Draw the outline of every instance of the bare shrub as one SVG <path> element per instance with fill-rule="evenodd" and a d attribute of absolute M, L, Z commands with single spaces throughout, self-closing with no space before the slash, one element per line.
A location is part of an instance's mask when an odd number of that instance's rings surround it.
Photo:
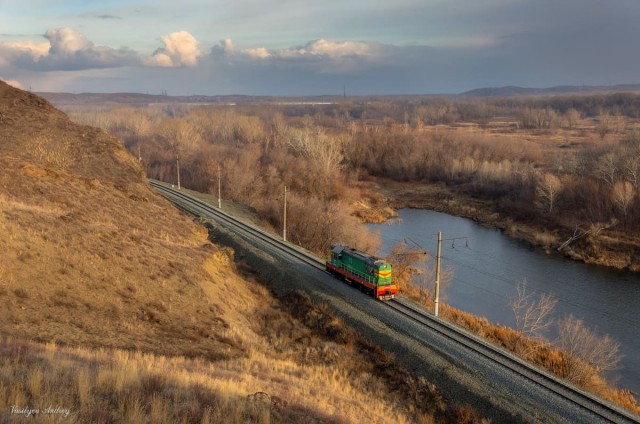
<path fill-rule="evenodd" d="M 15 296 L 22 299 L 27 299 L 30 297 L 28 293 L 25 289 L 21 288 L 18 288 L 14 290 L 14 292 Z"/>
<path fill-rule="evenodd" d="M 541 108 L 536 108 L 528 107 L 522 110 L 520 120 L 523 128 L 534 129 L 548 129 L 558 125 L 558 117 L 556 111 L 549 107 L 543 109 Z"/>
<path fill-rule="evenodd" d="M 569 108 L 565 113 L 565 120 L 566 118 L 568 128 L 572 130 L 573 129 L 575 128 L 577 124 L 581 117 L 581 116 L 580 112 L 573 108 Z"/>
<path fill-rule="evenodd" d="M 518 346 L 523 336 L 530 339 L 540 341 L 544 340 L 544 333 L 553 323 L 553 319 L 551 315 L 557 303 L 557 299 L 546 293 L 536 296 L 532 293 L 527 293 L 526 288 L 526 278 L 517 283 L 517 296 L 510 298 L 509 303 L 515 318 L 515 322 L 516 336 L 512 342 L 514 351 L 520 350 L 526 357 L 531 354 L 531 348 L 539 345 L 535 344 L 528 344 L 524 347 Z"/>
<path fill-rule="evenodd" d="M 596 128 L 598 134 L 602 140 L 610 133 L 613 131 L 614 121 L 613 123 L 613 118 L 608 111 L 602 111 L 596 118 L 597 123 Z"/>
<path fill-rule="evenodd" d="M 429 251 L 408 247 L 406 241 L 404 241 L 395 245 L 390 253 L 384 258 L 393 265 L 393 279 L 402 291 L 410 284 L 414 276 L 420 274 L 419 264 L 424 263 L 427 259 L 429 255 Z"/>
<path fill-rule="evenodd" d="M 585 326 L 583 321 L 570 315 L 558 323 L 558 339 L 557 343 L 563 350 L 565 354 L 561 367 L 562 376 L 578 384 L 587 385 L 590 381 L 593 374 L 600 375 L 606 371 L 616 369 L 622 358 L 619 350 L 620 344 L 607 335 L 601 335 Z"/>

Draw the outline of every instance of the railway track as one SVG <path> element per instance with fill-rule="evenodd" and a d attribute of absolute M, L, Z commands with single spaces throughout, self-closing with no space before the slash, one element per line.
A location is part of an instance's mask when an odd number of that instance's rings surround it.
<path fill-rule="evenodd" d="M 512 354 L 470 333 L 436 317 L 401 297 L 384 303 L 387 307 L 470 351 L 543 388 L 558 397 L 586 411 L 600 421 L 618 423 L 633 423 L 640 424 L 640 417 L 622 408 L 575 387 L 540 369 L 516 357 Z M 203 201 L 176 190 L 161 183 L 151 181 L 150 184 L 162 195 L 174 203 L 178 207 L 191 215 L 212 217 L 226 227 L 241 236 L 256 239 L 285 254 L 292 258 L 307 264 L 319 270 L 325 271 L 324 262 L 310 252 L 285 241 L 259 228 L 241 221 Z"/>
<path fill-rule="evenodd" d="M 241 221 L 233 217 L 221 210 L 207 203 L 162 184 L 151 180 L 150 183 L 159 193 L 173 202 L 182 210 L 192 215 L 203 216 L 205 215 L 214 216 L 228 228 L 233 230 L 242 235 L 251 237 L 259 240 L 283 252 L 296 259 L 316 268 L 324 271 L 324 262 L 315 256 L 310 252 L 290 243 L 286 242 L 263 230 L 254 226 Z"/>

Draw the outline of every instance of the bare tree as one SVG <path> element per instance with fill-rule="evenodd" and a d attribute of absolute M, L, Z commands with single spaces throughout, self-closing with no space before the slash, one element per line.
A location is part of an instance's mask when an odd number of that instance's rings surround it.
<path fill-rule="evenodd" d="M 575 128 L 577 124 L 581 117 L 580 112 L 573 108 L 571 108 L 566 111 L 565 116 L 567 123 L 569 129 L 571 130 Z"/>
<path fill-rule="evenodd" d="M 597 117 L 596 130 L 602 141 L 606 136 L 606 135 L 613 131 L 613 119 L 611 115 L 607 112 L 601 112 Z"/>
<path fill-rule="evenodd" d="M 619 172 L 618 159 L 615 153 L 610 152 L 605 154 L 598 159 L 595 165 L 595 170 L 596 176 L 609 185 L 613 186 L 618 178 Z"/>
<path fill-rule="evenodd" d="M 548 106 L 547 109 L 527 107 L 521 111 L 521 114 L 520 118 L 522 127 L 532 129 L 542 129 L 555 127 L 558 122 L 558 116 L 556 111 Z"/>
<path fill-rule="evenodd" d="M 551 173 L 546 173 L 538 180 L 536 188 L 536 199 L 540 207 L 546 210 L 550 215 L 553 211 L 562 188 L 562 184 L 559 178 Z"/>
<path fill-rule="evenodd" d="M 624 118 L 620 113 L 616 113 L 615 115 L 611 117 L 611 123 L 612 131 L 619 134 L 624 132 L 625 128 L 625 122 Z"/>
<path fill-rule="evenodd" d="M 561 376 L 579 384 L 585 384 L 594 373 L 598 375 L 606 371 L 612 370 L 617 368 L 622 358 L 619 352 L 620 344 L 607 335 L 600 335 L 585 326 L 583 321 L 570 315 L 559 322 L 558 327 L 558 344 L 565 352 L 561 368 Z"/>
<path fill-rule="evenodd" d="M 636 190 L 640 189 L 640 131 L 633 131 L 621 141 L 622 150 L 621 153 L 621 166 L 626 178 L 631 182 Z"/>
<path fill-rule="evenodd" d="M 636 191 L 633 185 L 628 181 L 618 181 L 612 188 L 612 198 L 617 207 L 620 209 L 623 214 L 623 219 L 626 226 L 626 224 L 628 211 L 630 207 L 635 199 L 636 195 Z"/>
<path fill-rule="evenodd" d="M 539 341 L 544 340 L 543 334 L 553 323 L 552 313 L 558 301 L 552 295 L 545 293 L 537 296 L 532 293 L 528 293 L 526 289 L 526 278 L 517 283 L 517 295 L 509 300 L 509 304 L 514 314 L 516 327 L 517 337 L 513 342 L 513 350 L 517 351 L 519 342 L 523 336 Z M 521 352 L 527 355 L 532 351 Z M 533 344 L 530 344 L 529 350 Z"/>
<path fill-rule="evenodd" d="M 343 158 L 343 148 L 344 140 L 342 137 L 328 136 L 318 127 L 307 127 L 301 130 L 290 130 L 288 136 L 288 147 L 293 153 L 307 158 L 318 165 L 323 171 L 323 175 L 330 175 L 339 168 Z"/>
<path fill-rule="evenodd" d="M 174 154 L 181 157 L 181 158 L 193 153 L 195 146 L 200 140 L 200 136 L 197 130 L 192 124 L 181 118 L 174 118 L 163 121 L 158 131 L 167 139 L 167 143 Z"/>
<path fill-rule="evenodd" d="M 595 236 L 604 230 L 616 225 L 618 221 L 614 217 L 610 222 L 606 223 L 591 223 L 588 229 L 584 230 L 579 225 L 575 225 L 573 234 L 564 242 L 556 249 L 559 251 L 561 251 L 567 247 L 572 243 L 586 236 L 591 235 Z"/>
<path fill-rule="evenodd" d="M 636 153 L 629 152 L 624 154 L 621 163 L 625 177 L 633 186 L 636 190 L 640 189 L 640 152 Z"/>

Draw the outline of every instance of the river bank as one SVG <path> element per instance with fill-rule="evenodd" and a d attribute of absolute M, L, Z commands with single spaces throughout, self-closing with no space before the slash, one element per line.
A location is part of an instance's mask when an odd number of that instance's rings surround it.
<path fill-rule="evenodd" d="M 428 209 L 470 219 L 484 226 L 501 230 L 508 236 L 527 242 L 533 247 L 541 248 L 548 254 L 563 255 L 571 259 L 591 264 L 610 267 L 621 270 L 640 272 L 640 240 L 628 236 L 622 232 L 610 229 L 604 224 L 600 226 L 589 223 L 574 228 L 564 227 L 549 228 L 537 223 L 516 221 L 512 218 L 498 212 L 489 201 L 468 196 L 455 191 L 443 184 L 434 184 L 410 182 L 400 182 L 382 178 L 368 177 L 360 182 L 360 187 L 372 192 L 378 193 L 380 197 L 368 203 L 366 214 L 360 215 L 366 222 L 378 223 L 397 216 L 388 212 L 389 207 L 395 210 L 405 208 Z"/>

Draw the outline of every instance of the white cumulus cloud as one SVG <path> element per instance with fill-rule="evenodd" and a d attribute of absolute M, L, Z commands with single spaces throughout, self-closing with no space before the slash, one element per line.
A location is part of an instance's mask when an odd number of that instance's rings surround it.
<path fill-rule="evenodd" d="M 251 58 L 260 59 L 266 59 L 271 57 L 272 55 L 267 49 L 263 47 L 258 48 L 246 49 L 241 52 Z"/>
<path fill-rule="evenodd" d="M 355 41 L 332 41 L 324 39 L 312 41 L 301 47 L 279 50 L 276 55 L 285 58 L 308 57 L 338 59 L 348 57 L 357 57 L 370 58 L 376 56 L 377 52 L 377 45 L 372 43 L 359 42 Z"/>
<path fill-rule="evenodd" d="M 5 66 L 22 59 L 23 60 L 37 61 L 41 57 L 47 55 L 50 47 L 50 44 L 46 42 L 37 44 L 30 41 L 19 41 L 15 42 L 0 42 L 0 65 Z"/>
<path fill-rule="evenodd" d="M 49 40 L 50 44 L 49 54 L 56 55 L 63 57 L 68 57 L 73 55 L 78 52 L 88 51 L 94 48 L 93 43 L 88 40 L 85 35 L 71 28 L 65 27 L 66 28 L 50 29 L 45 33 L 45 38 Z"/>
<path fill-rule="evenodd" d="M 333 41 L 324 39 L 314 40 L 302 46 L 270 50 L 265 47 L 245 48 L 238 48 L 232 39 L 226 38 L 211 49 L 212 56 L 223 63 L 235 66 L 247 66 L 258 65 L 263 66 L 274 65 L 284 69 L 288 67 L 314 72 L 325 73 L 352 73 L 360 71 L 369 65 L 377 63 L 383 58 L 385 49 L 382 44 L 353 41 Z"/>
<path fill-rule="evenodd" d="M 152 56 L 145 61 L 145 63 L 152 66 L 169 67 L 184 67 L 182 66 L 192 67 L 196 66 L 201 53 L 198 47 L 198 41 L 191 34 L 186 31 L 178 31 L 162 37 L 164 47 L 156 50 Z"/>
<path fill-rule="evenodd" d="M 81 33 L 71 28 L 62 28 L 50 29 L 43 35 L 49 42 L 35 44 L 30 41 L 0 43 L 0 65 L 4 66 L 13 65 L 22 68 L 38 71 L 73 70 L 117 67 L 138 62 L 138 55 L 127 49 L 115 49 L 110 47 L 96 46 Z"/>

